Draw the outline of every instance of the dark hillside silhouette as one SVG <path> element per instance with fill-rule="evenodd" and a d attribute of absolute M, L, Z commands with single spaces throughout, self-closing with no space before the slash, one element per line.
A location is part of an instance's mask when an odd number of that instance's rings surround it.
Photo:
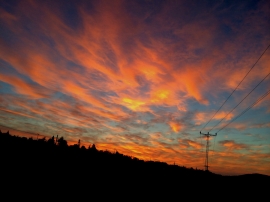
<path fill-rule="evenodd" d="M 47 140 L 45 138 L 36 140 L 29 138 L 13 136 L 8 133 L 4 133 L 0 132 L 0 145 L 2 182 L 7 190 L 30 190 L 38 193 L 42 190 L 49 194 L 50 190 L 54 192 L 61 189 L 61 193 L 67 197 L 69 193 L 80 192 L 90 195 L 98 195 L 97 192 L 105 192 L 99 196 L 101 200 L 112 192 L 111 197 L 123 197 L 126 193 L 132 198 L 138 196 L 149 196 L 159 198 L 160 195 L 164 195 L 169 198 L 173 198 L 180 194 L 185 194 L 185 192 L 191 189 L 198 190 L 197 193 L 206 191 L 210 185 L 212 191 L 221 191 L 221 189 L 230 189 L 230 192 L 239 192 L 239 187 L 246 186 L 245 190 L 251 189 L 252 182 L 261 183 L 269 182 L 269 176 L 256 175 L 233 177 L 226 177 L 205 171 L 173 165 L 169 165 L 164 162 L 148 161 L 144 161 L 137 158 L 125 155 L 118 152 L 112 153 L 108 151 L 97 150 L 94 143 L 88 147 L 80 146 L 80 141 L 74 145 L 68 146 L 67 141 L 62 137 L 53 137 Z"/>

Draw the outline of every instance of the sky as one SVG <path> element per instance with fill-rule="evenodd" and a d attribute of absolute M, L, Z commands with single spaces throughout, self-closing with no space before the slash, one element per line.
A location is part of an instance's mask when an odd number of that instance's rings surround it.
<path fill-rule="evenodd" d="M 270 175 L 270 94 L 237 119 L 240 114 L 270 90 L 270 51 L 270 47 L 266 50 L 270 42 L 270 6 L 267 0 L 228 1 L 152 0 L 84 0 L 69 1 L 59 0 L 42 1 L 38 0 L 0 0 L 0 129 L 4 132 L 8 130 L 17 135 L 34 134 L 47 137 L 62 136 L 71 143 L 75 143 L 80 139 L 85 146 L 95 144 L 97 149 L 115 151 L 146 160 L 161 161 L 182 166 L 204 169 L 205 149 L 206 141 L 200 133 L 218 134 L 210 139 L 209 169 L 213 172 L 225 175 L 235 175 L 247 173 L 258 173 Z M 221 109 L 217 111 L 240 82 L 241 83 Z M 263 53 L 263 55 L 243 81 L 241 81 Z M 216 112 L 213 119 L 205 125 Z"/>

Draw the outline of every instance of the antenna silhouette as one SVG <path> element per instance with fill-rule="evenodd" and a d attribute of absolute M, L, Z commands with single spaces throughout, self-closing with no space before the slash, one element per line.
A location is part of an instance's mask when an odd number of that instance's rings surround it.
<path fill-rule="evenodd" d="M 206 137 L 206 155 L 205 160 L 205 164 L 204 168 L 205 166 L 205 171 L 209 171 L 208 168 L 209 168 L 208 164 L 208 160 L 209 146 L 209 137 L 212 136 L 217 136 L 217 133 L 213 135 L 214 134 L 209 134 L 209 132 L 205 134 L 200 132 L 200 134 Z"/>

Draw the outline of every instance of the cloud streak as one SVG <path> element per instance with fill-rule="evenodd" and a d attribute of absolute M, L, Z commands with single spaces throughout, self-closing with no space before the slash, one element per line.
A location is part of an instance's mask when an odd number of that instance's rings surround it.
<path fill-rule="evenodd" d="M 44 131 L 51 134 L 61 134 L 71 141 L 84 140 L 86 144 L 95 141 L 100 148 L 116 149 L 121 152 L 147 159 L 155 159 L 200 167 L 204 157 L 201 151 L 204 146 L 198 138 L 200 129 L 235 87 L 257 58 L 270 38 L 267 28 L 269 23 L 266 19 L 269 13 L 263 1 L 253 4 L 236 2 L 231 6 L 220 3 L 202 3 L 197 9 L 186 1 L 155 3 L 151 1 L 82 1 L 66 4 L 56 1 L 45 2 L 25 1 L 13 3 L 6 2 L 0 3 L 0 26 L 4 28 L 0 35 L 0 57 L 1 61 L 0 78 L 0 117 L 9 117 L 2 121 L 6 126 L 24 128 L 28 127 L 32 132 Z M 254 108 L 253 113 L 233 124 L 224 131 L 218 150 L 235 152 L 245 150 L 244 145 L 250 145 L 248 136 L 240 136 L 256 128 L 264 137 L 267 133 L 267 119 L 269 119 L 269 107 L 266 101 Z M 224 117 L 231 109 L 269 70 L 269 60 L 270 54 L 268 50 L 258 64 L 258 70 L 251 73 L 220 112 L 214 118 L 206 130 L 208 130 Z M 232 119 L 270 86 L 269 79 L 236 110 L 224 119 L 224 124 Z M 224 140 L 233 131 L 241 141 L 237 143 L 233 140 Z M 270 144 L 269 137 L 265 144 Z M 245 152 L 250 152 L 247 147 Z"/>

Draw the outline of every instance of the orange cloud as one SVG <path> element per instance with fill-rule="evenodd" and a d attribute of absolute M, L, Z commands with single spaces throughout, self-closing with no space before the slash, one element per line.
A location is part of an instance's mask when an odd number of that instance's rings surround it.
<path fill-rule="evenodd" d="M 179 142 L 181 147 L 184 148 L 189 148 L 191 147 L 198 150 L 202 148 L 203 146 L 202 144 L 192 140 L 186 139 L 178 139 L 178 143 Z"/>
<path fill-rule="evenodd" d="M 122 101 L 123 105 L 135 111 L 140 109 L 141 106 L 145 105 L 145 102 L 140 101 L 136 100 L 134 100 L 127 98 L 123 98 Z"/>
<path fill-rule="evenodd" d="M 153 134 L 153 128 L 158 130 L 157 123 L 168 123 L 171 131 L 166 132 L 166 137 L 175 135 L 180 131 L 184 133 L 188 128 L 186 124 L 175 121 L 174 117 L 188 116 L 187 121 L 195 122 L 195 126 L 189 136 L 194 136 L 193 131 L 208 120 L 210 113 L 200 111 L 201 104 L 212 109 L 219 107 L 221 97 L 231 92 L 257 58 L 255 52 L 259 52 L 260 46 L 253 46 L 245 43 L 247 38 L 242 35 L 234 35 L 235 41 L 228 40 L 216 45 L 219 22 L 214 18 L 208 19 L 207 24 L 204 17 L 186 24 L 184 19 L 179 23 L 173 23 L 172 15 L 168 15 L 172 6 L 170 1 L 154 15 L 147 13 L 147 18 L 143 15 L 136 19 L 125 8 L 125 4 L 121 1 L 95 1 L 92 6 L 99 12 L 89 12 L 85 6 L 75 5 L 80 18 L 76 29 L 70 27 L 63 19 L 63 15 L 56 1 L 52 3 L 29 1 L 22 1 L 14 9 L 15 15 L 1 9 L 0 14 L 1 23 L 10 37 L 10 41 L 0 37 L 0 59 L 10 65 L 16 74 L 0 74 L 0 80 L 12 86 L 17 96 L 7 96 L 0 98 L 0 107 L 9 113 L 14 113 L 8 106 L 16 106 L 22 109 L 17 115 L 41 118 L 48 123 L 46 127 L 51 131 L 60 131 L 72 140 L 71 132 L 88 141 L 96 141 L 99 147 L 105 149 L 112 149 L 116 148 L 123 153 L 147 159 L 155 159 L 195 166 L 205 158 L 197 150 L 203 146 L 192 140 L 180 141 L 176 143 L 171 139 L 163 137 L 161 131 Z M 248 90 L 249 84 L 254 83 L 269 71 L 269 52 L 260 61 L 257 68 L 261 71 L 253 71 L 237 92 L 243 93 Z M 144 135 L 151 134 L 149 139 L 141 139 L 137 137 L 122 137 L 122 133 L 132 130 L 139 130 Z M 224 142 L 220 145 L 231 152 L 244 149 L 245 145 L 233 142 Z M 218 153 L 216 167 L 222 171 L 222 163 L 230 161 L 221 158 L 242 157 L 235 153 L 226 156 L 226 153 Z M 229 125 L 234 128 L 243 130 L 249 128 L 246 123 Z M 88 139 L 81 134 L 85 132 L 74 129 L 75 126 L 90 130 Z M 213 121 L 222 119 L 228 110 L 223 109 L 215 117 Z M 238 54 L 239 50 L 244 47 L 253 51 Z M 269 110 L 267 99 L 258 106 L 264 106 Z M 235 114 L 230 114 L 225 120 L 231 120 Z M 139 116 L 148 118 L 137 122 Z M 153 22 L 154 26 L 147 23 L 148 19 Z M 233 170 L 233 165 L 229 163 L 229 168 Z M 24 25 L 27 21 L 27 31 Z M 171 109 L 166 112 L 165 107 Z"/>
<path fill-rule="evenodd" d="M 182 127 L 179 123 L 173 122 L 169 122 L 169 124 L 171 128 L 174 132 L 179 132 L 182 128 Z"/>
<path fill-rule="evenodd" d="M 192 147 L 196 149 L 201 149 L 202 147 L 202 145 L 201 144 L 194 141 L 190 141 L 192 140 L 188 141 L 188 144 Z"/>
<path fill-rule="evenodd" d="M 30 115 L 19 112 L 14 111 L 6 109 L 4 109 L 0 108 L 0 110 L 6 112 L 16 115 L 18 115 L 30 118 L 36 119 L 37 118 Z"/>
<path fill-rule="evenodd" d="M 218 119 L 223 119 L 224 117 L 224 120 L 230 120 L 234 117 L 234 113 L 232 113 L 228 114 L 228 112 L 222 111 L 221 111 L 217 113 L 214 118 L 215 119 L 220 120 Z"/>
<path fill-rule="evenodd" d="M 237 143 L 233 140 L 222 140 L 224 141 L 220 141 L 219 144 L 231 150 L 237 150 L 244 149 L 248 149 L 249 147 L 248 145 L 244 144 Z"/>
<path fill-rule="evenodd" d="M 0 81 L 2 81 L 11 85 L 14 87 L 16 92 L 22 94 L 29 96 L 32 98 L 36 99 L 48 97 L 51 95 L 52 91 L 49 91 L 51 90 L 45 88 L 42 86 L 35 84 L 30 84 L 19 78 L 14 76 L 8 75 L 1 75 L 0 73 Z"/>

